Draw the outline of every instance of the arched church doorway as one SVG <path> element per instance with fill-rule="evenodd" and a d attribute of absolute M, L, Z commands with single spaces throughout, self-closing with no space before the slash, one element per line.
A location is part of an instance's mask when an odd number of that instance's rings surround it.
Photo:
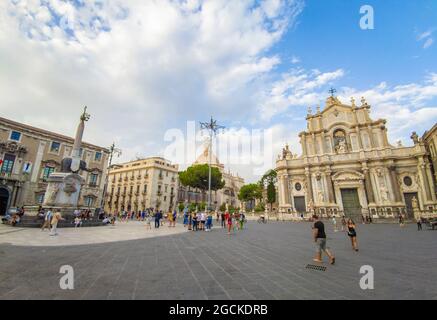
<path fill-rule="evenodd" d="M 5 215 L 7 210 L 9 199 L 9 191 L 5 188 L 1 188 L 0 186 L 0 215 Z"/>

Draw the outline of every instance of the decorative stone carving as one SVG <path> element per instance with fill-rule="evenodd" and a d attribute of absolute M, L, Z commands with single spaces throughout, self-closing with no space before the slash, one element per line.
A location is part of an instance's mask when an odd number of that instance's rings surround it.
<path fill-rule="evenodd" d="M 27 148 L 24 146 L 14 141 L 7 141 L 5 142 L 0 142 L 0 150 L 3 151 L 10 153 L 16 153 L 20 154 L 27 153 Z"/>
<path fill-rule="evenodd" d="M 416 132 L 413 132 L 411 136 L 411 138 L 413 141 L 415 145 L 419 143 L 420 141 L 419 137 Z"/>

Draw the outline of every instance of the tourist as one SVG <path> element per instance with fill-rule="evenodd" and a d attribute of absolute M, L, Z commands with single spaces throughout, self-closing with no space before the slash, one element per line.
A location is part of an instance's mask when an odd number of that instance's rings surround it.
<path fill-rule="evenodd" d="M 226 228 L 226 223 L 225 212 L 222 212 L 221 215 L 221 224 L 222 228 Z"/>
<path fill-rule="evenodd" d="M 204 231 L 210 232 L 212 227 L 212 221 L 213 219 L 212 212 L 210 212 L 207 217 L 206 222 L 206 230 Z"/>
<path fill-rule="evenodd" d="M 365 224 L 366 222 L 366 218 L 364 214 L 361 215 L 362 219 L 362 224 Z"/>
<path fill-rule="evenodd" d="M 176 208 L 173 212 L 173 227 L 176 227 L 177 217 L 177 213 Z"/>
<path fill-rule="evenodd" d="M 205 230 L 206 216 L 205 212 L 202 212 L 200 215 L 200 230 L 203 231 Z"/>
<path fill-rule="evenodd" d="M 198 231 L 198 217 L 196 212 L 193 212 L 192 219 L 193 231 Z"/>
<path fill-rule="evenodd" d="M 404 227 L 404 218 L 402 214 L 399 214 L 399 218 L 397 219 L 399 219 L 399 223 L 400 227 Z"/>
<path fill-rule="evenodd" d="M 51 225 L 50 224 L 52 216 L 52 210 L 50 207 L 46 213 L 45 212 L 44 218 L 44 222 L 42 226 L 41 231 L 44 231 L 46 227 L 49 231 L 51 227 Z"/>
<path fill-rule="evenodd" d="M 64 220 L 61 215 L 61 213 L 58 209 L 53 215 L 52 219 L 51 220 L 51 224 L 52 228 L 50 234 L 50 236 L 54 236 L 58 235 L 57 230 L 58 222 L 62 220 Z"/>
<path fill-rule="evenodd" d="M 418 231 L 421 231 L 422 229 L 422 219 L 420 216 L 417 220 L 417 223 Z"/>
<path fill-rule="evenodd" d="M 152 217 L 149 213 L 146 218 L 146 229 L 147 229 L 151 230 L 151 227 Z"/>
<path fill-rule="evenodd" d="M 358 252 L 357 239 L 356 227 L 354 222 L 352 219 L 348 219 L 347 223 L 348 233 L 349 238 L 350 236 L 352 247 L 352 249 Z"/>
<path fill-rule="evenodd" d="M 335 232 L 339 231 L 337 229 L 337 221 L 335 215 L 334 215 L 332 219 L 332 221 L 334 228 L 334 232 Z"/>
<path fill-rule="evenodd" d="M 318 219 L 320 218 L 316 215 L 313 215 L 313 219 L 314 223 L 313 228 L 313 237 L 316 244 L 316 249 L 317 249 L 315 258 L 312 260 L 319 263 L 322 263 L 322 252 L 324 252 L 328 256 L 330 260 L 330 264 L 334 264 L 335 262 L 335 258 L 333 254 L 328 249 L 326 245 L 327 243 L 326 239 L 325 228 L 323 222 Z"/>
<path fill-rule="evenodd" d="M 232 215 L 227 211 L 226 210 L 225 217 L 227 225 L 228 235 L 232 234 L 231 233 L 231 231 L 233 224 L 232 219 Z"/>
<path fill-rule="evenodd" d="M 81 227 L 82 225 L 82 220 L 78 217 L 77 216 L 74 220 L 75 228 Z"/>
<path fill-rule="evenodd" d="M 189 220 L 188 213 L 186 209 L 184 209 L 183 222 L 184 227 L 187 227 Z"/>
<path fill-rule="evenodd" d="M 173 217 L 174 217 L 172 213 L 170 211 L 168 214 L 167 212 L 168 226 L 170 229 L 173 225 Z"/>
<path fill-rule="evenodd" d="M 190 212 L 188 212 L 188 230 L 191 231 L 192 229 L 193 220 L 192 219 L 192 213 Z"/>
<path fill-rule="evenodd" d="M 240 230 L 243 230 L 243 228 L 245 221 L 245 217 L 244 213 L 241 213 L 240 216 Z"/>
<path fill-rule="evenodd" d="M 346 223 L 346 221 L 345 216 L 342 216 L 341 221 L 341 231 L 345 231 Z"/>
<path fill-rule="evenodd" d="M 155 229 L 159 229 L 160 225 L 161 225 L 160 221 L 162 217 L 161 214 L 161 212 L 157 210 L 156 209 L 155 216 Z"/>

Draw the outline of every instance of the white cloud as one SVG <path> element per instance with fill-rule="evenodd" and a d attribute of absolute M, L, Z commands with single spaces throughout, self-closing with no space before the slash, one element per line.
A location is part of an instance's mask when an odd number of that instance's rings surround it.
<path fill-rule="evenodd" d="M 92 116 L 85 132 L 85 141 L 108 146 L 114 139 L 124 151 L 123 160 L 129 160 L 139 154 L 154 155 L 162 148 L 165 129 L 184 126 L 187 120 L 204 120 L 212 114 L 224 121 L 248 118 L 253 112 L 256 93 L 263 80 L 263 75 L 270 73 L 280 61 L 279 57 L 268 54 L 269 49 L 279 41 L 288 27 L 294 23 L 302 8 L 302 0 L 277 0 L 261 2 L 256 0 L 233 1 L 229 0 L 201 1 L 193 0 L 127 1 L 113 0 L 88 2 L 79 0 L 80 6 L 76 6 L 71 2 L 57 0 L 31 1 L 16 0 L 0 2 L 0 110 L 3 116 L 73 136 L 82 105 L 88 105 Z"/>
<path fill-rule="evenodd" d="M 424 49 L 426 49 L 430 47 L 433 43 L 434 42 L 433 38 L 428 38 L 425 42 L 423 46 Z"/>

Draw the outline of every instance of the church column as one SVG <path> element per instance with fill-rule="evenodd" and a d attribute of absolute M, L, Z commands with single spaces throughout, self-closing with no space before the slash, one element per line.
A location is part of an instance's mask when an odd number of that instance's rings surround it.
<path fill-rule="evenodd" d="M 327 170 L 326 173 L 326 180 L 328 188 L 328 191 L 329 203 L 336 203 L 335 198 L 333 187 L 332 177 L 331 176 L 332 172 L 331 170 Z"/>
<path fill-rule="evenodd" d="M 391 182 L 395 197 L 395 202 L 402 202 L 402 198 L 401 195 L 398 181 L 396 171 L 396 167 L 394 166 L 390 166 L 389 169 Z"/>
<path fill-rule="evenodd" d="M 361 137 L 361 133 L 358 120 L 357 114 L 355 108 L 353 111 L 354 119 L 354 121 L 356 126 L 355 130 L 356 130 L 357 137 L 358 149 L 361 150 L 363 149 L 362 139 Z"/>
<path fill-rule="evenodd" d="M 423 187 L 425 191 L 427 201 L 432 201 L 431 191 L 430 190 L 427 176 L 426 172 L 425 163 L 424 165 L 423 163 L 419 165 L 419 172 Z"/>
<path fill-rule="evenodd" d="M 367 130 L 369 138 L 370 145 L 370 149 L 376 148 L 375 147 L 375 143 L 373 137 L 373 132 L 371 126 L 368 126 Z"/>
<path fill-rule="evenodd" d="M 318 155 L 316 145 L 317 141 L 314 132 L 312 135 L 312 143 L 313 155 Z"/>
<path fill-rule="evenodd" d="M 383 141 L 384 147 L 388 147 L 389 145 L 388 136 L 387 129 L 385 126 L 380 130 L 382 131 Z"/>
<path fill-rule="evenodd" d="M 314 203 L 313 191 L 312 186 L 312 182 L 311 175 L 308 168 L 307 170 L 306 168 L 305 176 L 306 175 L 307 194 L 308 198 L 308 204 L 311 200 Z"/>
<path fill-rule="evenodd" d="M 288 179 L 288 175 L 284 175 L 282 179 L 283 181 L 283 185 L 284 201 L 284 205 L 288 206 L 290 205 L 289 196 Z"/>
<path fill-rule="evenodd" d="M 369 203 L 375 203 L 375 200 L 373 188 L 372 186 L 370 173 L 368 168 L 364 168 L 366 169 L 363 169 L 365 177 L 365 185 L 367 193 Z"/>
<path fill-rule="evenodd" d="M 431 165 L 428 163 L 425 168 L 426 168 L 426 171 L 428 179 L 428 184 L 430 188 L 431 192 L 431 197 L 432 201 L 436 201 L 434 190 L 433 179 L 431 169 Z"/>

